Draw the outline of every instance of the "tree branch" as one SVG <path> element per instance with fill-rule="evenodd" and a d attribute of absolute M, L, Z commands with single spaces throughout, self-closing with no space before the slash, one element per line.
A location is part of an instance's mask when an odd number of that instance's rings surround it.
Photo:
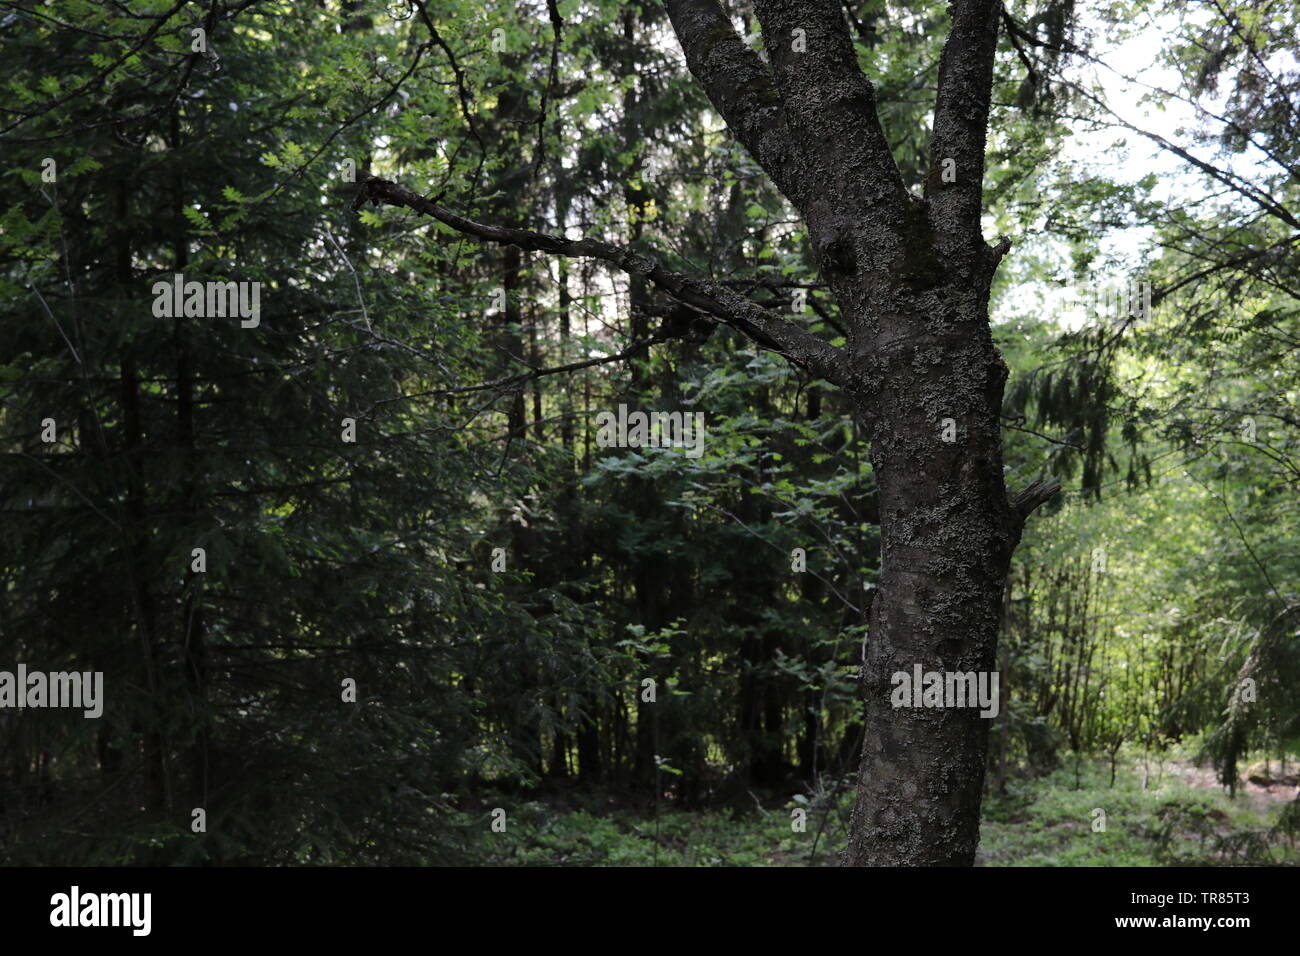
<path fill-rule="evenodd" d="M 930 204 L 930 220 L 942 252 L 955 258 L 984 247 L 980 225 L 987 128 L 1001 5 L 1000 0 L 956 0 L 950 5 L 952 24 L 941 58 L 931 146 L 931 165 L 924 193 Z M 945 163 L 955 174 L 955 181 L 944 182 Z"/>
<path fill-rule="evenodd" d="M 887 183 L 896 203 L 906 190 L 878 116 L 874 89 L 860 68 L 841 4 L 830 0 L 754 0 L 754 8 L 762 27 L 762 37 L 790 118 L 800 135 L 795 141 L 804 150 L 828 151 L 860 164 L 865 159 L 875 181 Z M 819 192 L 835 183 L 825 181 L 812 183 Z"/>
<path fill-rule="evenodd" d="M 789 176 L 787 166 L 791 137 L 787 128 L 783 102 L 771 75 L 759 57 L 742 42 L 716 0 L 667 0 L 666 5 L 670 20 L 682 47 L 689 68 L 734 135 L 787 196 L 799 189 L 799 184 Z"/>
<path fill-rule="evenodd" d="M 853 295 L 851 277 L 865 273 L 884 274 L 901 257 L 907 192 L 879 121 L 873 88 L 857 65 L 856 53 L 839 5 L 828 0 L 757 0 L 755 7 L 776 78 L 740 39 L 716 0 L 666 0 L 667 10 L 689 66 L 735 136 L 747 148 L 805 219 L 820 269 L 838 297 Z"/>
<path fill-rule="evenodd" d="M 1142 128 L 1126 120 L 1099 98 L 1078 84 L 1070 83 L 1069 85 L 1112 117 L 1116 124 L 1148 139 L 1161 148 L 1179 157 L 1293 229 L 1300 229 L 1300 220 L 1267 191 L 1254 185 L 1235 173 L 1224 170 L 1192 154 L 1187 150 L 1158 134 Z"/>
<path fill-rule="evenodd" d="M 1061 491 L 1061 485 L 1059 480 L 1052 478 L 1035 480 L 1015 497 L 1011 503 L 1012 511 L 1021 525 L 1039 507 Z"/>
<path fill-rule="evenodd" d="M 461 233 L 486 241 L 555 255 L 591 258 L 606 262 L 633 276 L 641 277 L 683 303 L 712 316 L 746 336 L 761 347 L 778 353 L 793 363 L 843 388 L 851 382 L 848 362 L 844 352 L 812 334 L 758 306 L 719 283 L 691 277 L 664 269 L 658 262 L 631 249 L 591 239 L 574 240 L 535 231 L 490 225 L 465 218 L 428 199 L 389 181 L 369 175 L 362 184 L 363 196 L 374 202 L 402 206 L 430 216 Z"/>

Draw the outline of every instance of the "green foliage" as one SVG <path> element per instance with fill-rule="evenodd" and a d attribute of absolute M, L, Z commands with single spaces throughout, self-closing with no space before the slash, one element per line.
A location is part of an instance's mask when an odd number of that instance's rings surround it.
<path fill-rule="evenodd" d="M 986 866 L 1121 866 L 1297 864 L 1296 847 L 1284 831 L 1291 804 L 1263 811 L 1231 800 L 1224 793 L 1192 786 L 1172 771 L 1186 766 L 1176 754 L 1168 767 L 1163 760 L 1140 760 L 1135 752 L 1125 750 L 1123 768 L 1112 784 L 1106 760 L 1085 759 L 1046 776 L 1012 784 L 1004 796 L 993 799 L 985 809 L 980 855 Z M 1104 831 L 1094 825 L 1104 819 Z"/>

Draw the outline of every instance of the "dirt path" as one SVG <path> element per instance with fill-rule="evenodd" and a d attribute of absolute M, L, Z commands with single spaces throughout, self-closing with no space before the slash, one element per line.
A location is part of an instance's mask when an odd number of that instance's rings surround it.
<path fill-rule="evenodd" d="M 1279 805 L 1295 800 L 1300 794 L 1296 768 L 1288 765 L 1286 775 L 1282 774 L 1278 762 L 1270 764 L 1268 778 L 1274 782 L 1265 785 L 1247 780 L 1249 776 L 1263 777 L 1264 765 L 1253 765 L 1242 773 L 1243 779 L 1237 790 L 1237 799 L 1246 801 L 1251 808 L 1261 812 L 1274 811 Z M 1177 760 L 1153 761 L 1136 761 L 1135 772 L 1141 777 L 1145 771 L 1149 776 L 1151 786 L 1156 786 L 1161 778 L 1173 777 L 1193 787 L 1227 794 L 1211 767 L 1198 767 L 1190 762 Z"/>

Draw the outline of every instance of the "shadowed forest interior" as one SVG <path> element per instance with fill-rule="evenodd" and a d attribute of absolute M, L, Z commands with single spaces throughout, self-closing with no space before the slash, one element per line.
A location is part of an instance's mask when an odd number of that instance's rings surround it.
<path fill-rule="evenodd" d="M 0 864 L 355 864 L 834 865 L 849 843 L 864 743 L 874 731 L 861 682 L 882 571 L 882 523 L 898 518 L 871 459 L 894 433 L 800 355 L 811 338 L 853 355 L 861 336 L 840 284 L 863 260 L 808 227 L 834 195 L 805 198 L 732 134 L 676 35 L 717 4 L 573 0 L 0 2 L 0 173 L 0 671 L 102 673 L 102 716 L 40 702 L 0 677 Z M 997 12 L 981 197 L 970 220 L 995 247 L 986 325 L 1010 372 L 993 418 L 1008 493 L 1061 484 L 1026 513 L 996 604 L 998 697 L 975 790 L 980 865 L 1295 864 L 1300 858 L 1300 140 L 1297 5 L 1012 0 Z M 901 185 L 917 209 L 943 195 L 948 167 L 930 155 L 949 5 L 872 0 L 825 5 L 867 80 Z M 948 263 L 907 224 L 896 280 L 924 295 Z M 762 51 L 782 3 L 724 3 L 737 46 Z M 898 431 L 931 422 L 939 455 L 967 439 L 962 414 L 899 404 Z M 545 237 L 599 240 L 654 260 L 656 274 L 600 254 L 555 254 Z M 635 411 L 675 413 L 660 429 L 701 422 L 682 448 L 617 425 Z M 717 310 L 742 297 L 809 339 L 775 339 Z M 885 610 L 909 606 L 948 606 L 927 580 Z M 477 224 L 533 231 L 543 240 L 493 240 Z M 767 53 L 787 105 L 800 102 L 783 63 Z M 768 106 L 760 87 L 736 96 Z"/>

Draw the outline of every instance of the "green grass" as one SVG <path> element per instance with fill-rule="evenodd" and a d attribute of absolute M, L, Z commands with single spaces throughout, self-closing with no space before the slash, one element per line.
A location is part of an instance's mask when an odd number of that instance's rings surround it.
<path fill-rule="evenodd" d="M 1122 767 L 1112 788 L 1107 765 L 1102 761 L 1083 760 L 1077 776 L 1072 761 L 1049 776 L 1032 781 L 1011 783 L 1006 798 L 986 800 L 981 831 L 980 863 L 992 866 L 1080 866 L 1259 865 L 1300 863 L 1295 841 L 1274 830 L 1281 806 L 1260 813 L 1244 799 L 1230 800 L 1225 790 L 1190 786 L 1167 774 L 1143 789 L 1140 774 Z M 1104 810 L 1104 831 L 1093 825 L 1102 818 L 1095 811 Z"/>
<path fill-rule="evenodd" d="M 486 832 L 476 842 L 486 865 L 681 866 L 762 866 L 795 862 L 805 835 L 810 847 L 812 834 L 792 834 L 788 815 L 775 811 L 736 820 L 727 812 L 690 812 L 674 809 L 662 810 L 657 819 L 621 811 L 598 815 L 585 811 L 556 811 L 536 801 L 507 812 L 505 833 L 491 833 L 486 816 L 478 818 L 473 825 Z M 826 857 L 824 837 L 820 855 Z"/>
<path fill-rule="evenodd" d="M 1113 787 L 1105 761 L 1085 759 L 1039 779 L 1012 781 L 1005 796 L 985 799 L 978 864 L 993 866 L 1127 866 L 1300 864 L 1298 841 L 1276 830 L 1282 803 L 1259 813 L 1244 799 L 1230 800 L 1224 790 L 1190 786 L 1167 772 L 1145 789 L 1131 762 L 1121 766 Z M 683 866 L 806 866 L 823 815 L 809 809 L 805 833 L 792 830 L 791 809 L 810 804 L 792 802 L 738 815 L 723 810 L 692 812 L 670 807 L 653 816 L 634 813 L 625 808 L 562 809 L 535 801 L 507 807 L 506 832 L 492 832 L 488 814 L 459 814 L 456 822 L 473 843 L 475 858 L 488 865 Z M 834 865 L 845 838 L 852 794 L 842 793 L 817 843 L 817 865 Z M 1102 819 L 1095 811 L 1104 810 L 1104 829 L 1094 824 Z"/>

